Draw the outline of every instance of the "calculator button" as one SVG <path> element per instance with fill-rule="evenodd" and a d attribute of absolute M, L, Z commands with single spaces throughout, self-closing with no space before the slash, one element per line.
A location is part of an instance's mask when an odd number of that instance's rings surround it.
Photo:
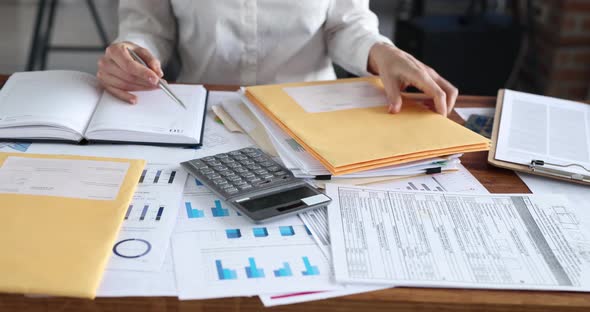
<path fill-rule="evenodd" d="M 214 170 L 211 169 L 207 167 L 208 168 L 204 168 L 200 170 L 201 172 L 202 173 L 208 175 L 206 174 L 210 174 L 214 173 Z"/>
<path fill-rule="evenodd" d="M 246 166 L 250 165 L 254 165 L 255 163 L 254 161 L 248 159 L 240 161 L 241 164 Z"/>
<path fill-rule="evenodd" d="M 213 179 L 212 181 L 215 185 L 219 185 L 228 184 L 228 181 L 226 179 L 220 178 L 215 178 L 217 179 Z"/>
<path fill-rule="evenodd" d="M 207 164 L 210 164 L 208 165 L 214 167 L 216 166 L 220 166 L 223 164 L 219 161 L 216 160 L 212 161 L 211 161 Z"/>
<path fill-rule="evenodd" d="M 221 175 L 215 173 L 213 174 L 206 175 L 207 178 L 211 180 L 217 179 L 222 177 L 221 176 Z"/>
<path fill-rule="evenodd" d="M 215 158 L 211 156 L 206 157 L 202 158 L 203 161 L 208 163 L 216 160 L 215 159 Z"/>
<path fill-rule="evenodd" d="M 225 192 L 229 194 L 233 194 L 238 192 L 238 189 L 234 187 L 230 188 L 225 189 Z"/>
<path fill-rule="evenodd" d="M 245 181 L 241 180 L 237 181 L 235 181 L 232 183 L 236 186 L 246 185 L 249 184 Z"/>
<path fill-rule="evenodd" d="M 253 177 L 255 178 L 251 178 L 247 179 L 249 182 L 254 184 L 255 183 L 262 181 L 263 180 L 257 177 Z"/>
<path fill-rule="evenodd" d="M 249 172 L 247 172 L 240 174 L 242 177 L 247 178 L 252 178 L 256 176 L 251 172 L 247 171 Z"/>
<path fill-rule="evenodd" d="M 222 165 L 218 165 L 216 166 L 212 166 L 213 169 L 217 171 L 224 171 L 230 169 L 227 167 Z"/>
<path fill-rule="evenodd" d="M 190 162 L 191 165 L 198 169 L 208 168 L 207 167 L 207 165 L 201 161 L 199 160 L 194 160 Z"/>
<path fill-rule="evenodd" d="M 243 154 L 240 152 L 242 151 L 237 150 L 239 151 L 232 151 L 226 154 L 228 154 L 234 156 Z"/>
<path fill-rule="evenodd" d="M 233 157 L 234 159 L 239 161 L 243 160 L 247 160 L 248 158 L 245 156 L 241 155 L 237 155 Z"/>
<path fill-rule="evenodd" d="M 264 179 L 272 179 L 274 176 L 273 175 L 269 173 L 269 174 L 262 175 L 261 178 Z"/>
<path fill-rule="evenodd" d="M 234 172 L 239 173 L 244 173 L 248 172 L 248 170 L 244 168 L 236 168 L 235 167 Z"/>
<path fill-rule="evenodd" d="M 255 170 L 262 169 L 262 167 L 258 165 L 253 164 L 251 165 L 247 165 L 246 167 L 251 170 Z"/>
<path fill-rule="evenodd" d="M 231 176 L 236 174 L 234 172 L 229 170 L 227 170 L 219 172 L 219 174 L 226 177 Z"/>
<path fill-rule="evenodd" d="M 287 172 L 280 170 L 282 171 L 278 171 L 272 173 L 276 176 L 287 175 Z"/>
<path fill-rule="evenodd" d="M 238 188 L 241 190 L 245 190 L 253 188 L 253 186 L 248 184 L 244 185 L 240 185 Z"/>
<path fill-rule="evenodd" d="M 275 164 L 274 162 L 268 161 L 262 161 L 264 162 L 260 162 L 260 166 L 261 165 L 265 167 L 274 166 Z"/>
<path fill-rule="evenodd" d="M 274 165 L 275 166 L 270 166 L 266 168 L 268 171 L 272 172 L 276 172 L 281 170 L 282 169 L 278 166 Z"/>
<path fill-rule="evenodd" d="M 227 164 L 232 163 L 236 163 L 234 162 L 236 161 L 231 158 L 223 158 L 219 160 L 222 161 L 220 162 Z"/>
<path fill-rule="evenodd" d="M 226 154 L 225 153 L 221 154 L 218 154 L 213 157 L 217 158 L 221 160 L 222 159 L 227 159 L 230 157 Z"/>
<path fill-rule="evenodd" d="M 245 153 L 251 153 L 256 152 L 258 151 L 254 148 L 243 148 L 241 151 Z"/>
<path fill-rule="evenodd" d="M 230 181 L 238 181 L 242 180 L 242 178 L 236 175 L 234 176 L 229 176 L 226 178 Z"/>
<path fill-rule="evenodd" d="M 229 163 L 225 164 L 227 165 L 227 167 L 231 168 L 235 168 L 242 167 L 242 165 L 238 163 L 234 162 L 233 163 Z"/>
<path fill-rule="evenodd" d="M 264 169 L 260 169 L 258 170 L 254 170 L 255 173 L 259 175 L 263 175 L 268 173 L 268 171 Z"/>

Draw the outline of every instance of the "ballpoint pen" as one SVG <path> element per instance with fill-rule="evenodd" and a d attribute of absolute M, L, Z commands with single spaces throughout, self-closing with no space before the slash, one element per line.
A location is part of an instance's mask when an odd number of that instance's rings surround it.
<path fill-rule="evenodd" d="M 186 107 L 184 103 L 169 89 L 167 84 L 163 79 L 159 79 L 158 84 L 159 88 L 163 90 L 168 96 L 185 109 L 186 109 Z M 127 49 L 128 51 L 134 60 L 146 67 L 148 67 L 148 65 L 132 50 L 128 48 Z"/>

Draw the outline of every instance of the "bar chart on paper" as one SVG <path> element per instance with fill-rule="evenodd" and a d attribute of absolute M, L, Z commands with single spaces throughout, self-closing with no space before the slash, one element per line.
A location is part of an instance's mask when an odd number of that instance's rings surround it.
<path fill-rule="evenodd" d="M 26 152 L 30 146 L 31 144 L 32 143 L 16 142 L 1 142 L 0 145 L 0 151 L 5 152 Z"/>
<path fill-rule="evenodd" d="M 166 169 L 156 168 L 145 168 L 142 172 L 138 182 L 140 184 L 170 184 L 174 183 L 177 174 L 177 170 Z"/>
<path fill-rule="evenodd" d="M 159 271 L 165 258 L 170 236 L 174 228 L 179 211 L 179 204 L 181 200 L 183 190 L 188 173 L 176 164 L 148 163 L 141 174 L 135 194 L 125 213 L 122 227 L 116 242 L 108 269 L 132 270 L 137 271 Z"/>
<path fill-rule="evenodd" d="M 272 244 L 253 244 L 249 242 L 245 244 L 216 244 L 212 242 L 208 242 L 196 233 L 183 233 L 174 236 L 173 248 L 176 270 L 177 281 L 179 288 L 179 298 L 186 299 L 208 298 L 251 295 L 262 293 L 275 293 L 328 290 L 336 288 L 331 282 L 331 269 L 327 260 L 311 240 L 304 244 L 294 244 L 286 248 L 282 245 Z M 238 236 L 239 231 L 231 231 L 231 235 Z M 194 246 L 199 246 L 196 251 Z"/>

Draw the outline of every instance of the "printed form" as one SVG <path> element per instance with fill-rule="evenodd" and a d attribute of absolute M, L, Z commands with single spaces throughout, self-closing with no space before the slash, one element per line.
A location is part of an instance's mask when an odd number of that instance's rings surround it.
<path fill-rule="evenodd" d="M 576 214 L 581 212 L 568 207 L 566 198 L 558 195 L 515 195 L 495 194 L 483 195 L 452 193 L 393 191 L 385 189 L 328 184 L 328 195 L 334 200 L 329 207 L 329 227 L 332 240 L 332 249 L 336 279 L 340 282 L 384 283 L 407 286 L 516 289 L 590 291 L 590 233 L 580 222 L 581 218 Z"/>

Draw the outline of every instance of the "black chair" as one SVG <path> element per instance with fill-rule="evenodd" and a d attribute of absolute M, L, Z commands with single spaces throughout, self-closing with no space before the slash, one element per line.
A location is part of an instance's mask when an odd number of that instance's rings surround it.
<path fill-rule="evenodd" d="M 91 14 L 92 19 L 95 25 L 102 44 L 101 46 L 67 46 L 51 45 L 50 39 L 53 31 L 54 21 L 59 0 L 39 0 L 38 4 L 38 8 L 35 21 L 35 26 L 26 68 L 27 71 L 38 70 L 45 70 L 49 51 L 56 52 L 97 52 L 104 51 L 108 45 L 108 40 L 107 35 L 93 0 L 86 0 L 87 6 Z"/>

